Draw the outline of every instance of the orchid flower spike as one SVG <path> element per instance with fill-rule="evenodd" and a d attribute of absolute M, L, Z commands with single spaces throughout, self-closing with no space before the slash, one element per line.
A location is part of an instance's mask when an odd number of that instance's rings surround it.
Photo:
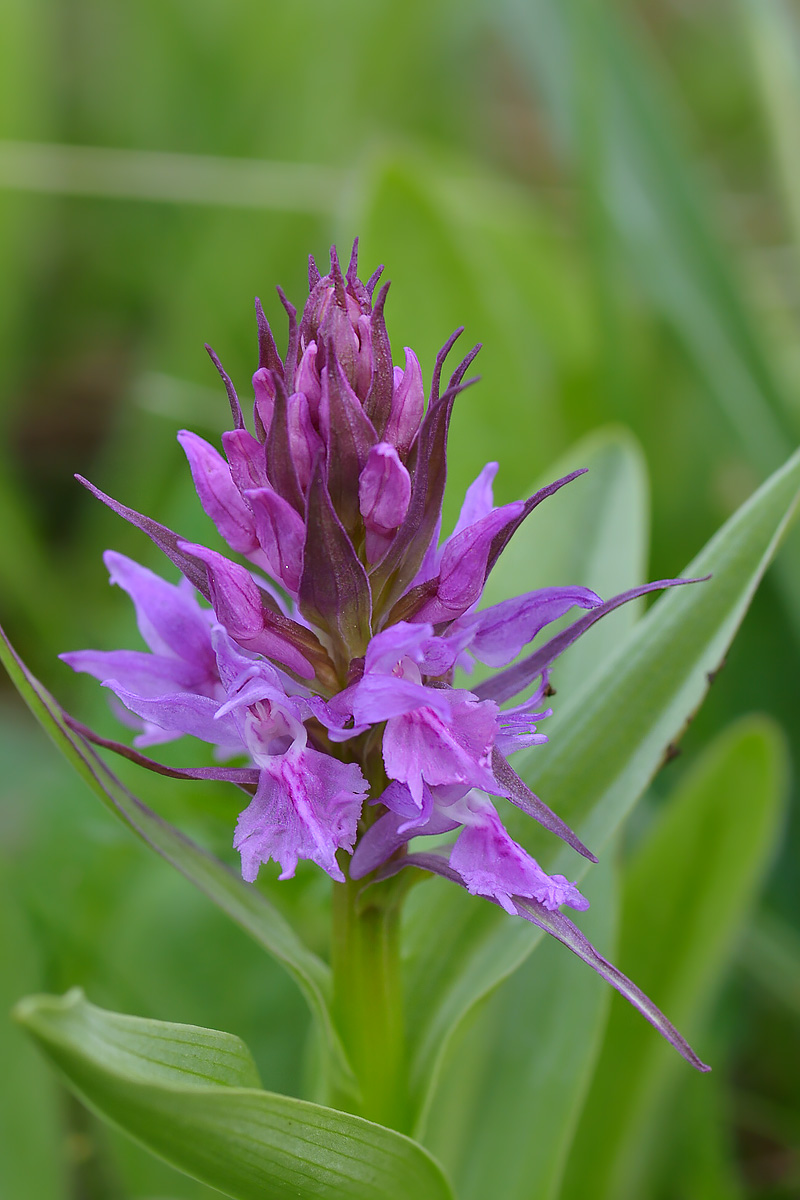
<path fill-rule="evenodd" d="M 444 875 L 458 886 L 546 929 L 586 957 L 583 935 L 559 909 L 589 907 L 577 887 L 562 875 L 549 876 L 507 832 L 491 797 L 505 798 L 584 857 L 597 861 L 575 833 L 528 788 L 508 761 L 515 751 L 547 740 L 538 727 L 547 717 L 548 673 L 557 655 L 605 613 L 645 592 L 686 582 L 666 579 L 606 600 L 584 586 L 548 587 L 481 608 L 485 580 L 515 530 L 543 503 L 582 472 L 578 470 L 523 501 L 495 506 L 491 485 L 498 465 L 490 462 L 469 488 L 453 532 L 440 542 L 449 422 L 478 346 L 464 357 L 443 386 L 444 364 L 460 331 L 450 338 L 435 361 L 426 397 L 422 369 L 412 350 L 405 348 L 402 367 L 395 365 L 384 316 L 389 285 L 358 279 L 356 246 L 345 273 L 334 248 L 324 277 L 311 260 L 309 295 L 301 316 L 280 293 L 289 318 L 289 341 L 283 359 L 258 301 L 258 354 L 253 383 L 251 430 L 233 384 L 216 359 L 234 418 L 220 451 L 189 430 L 179 434 L 201 505 L 230 549 L 230 556 L 188 541 L 90 487 L 103 501 L 150 536 L 185 577 L 175 586 L 114 551 L 105 556 L 111 581 L 129 592 L 147 650 L 75 651 L 62 656 L 71 667 L 97 677 L 133 716 L 141 747 L 191 734 L 215 746 L 218 757 L 248 764 L 207 769 L 208 778 L 227 778 L 250 793 L 233 838 L 246 880 L 255 882 L 261 866 L 273 859 L 290 879 L 300 858 L 313 861 L 334 880 L 376 881 L 411 865 Z M 651 1002 L 591 948 L 595 968 L 639 1007 L 696 1067 L 704 1066 Z M 577 608 L 584 614 L 522 658 L 522 652 L 544 629 Z M 494 672 L 471 690 L 458 674 L 476 659 Z M 450 833 L 451 841 L 431 854 L 409 845 L 417 838 Z"/>

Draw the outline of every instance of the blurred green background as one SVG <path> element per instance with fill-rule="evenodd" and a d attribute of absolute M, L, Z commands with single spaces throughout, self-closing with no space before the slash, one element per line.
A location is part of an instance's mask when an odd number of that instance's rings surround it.
<path fill-rule="evenodd" d="M 383 261 L 393 282 L 387 315 L 394 347 L 414 346 L 428 378 L 434 353 L 457 324 L 482 343 L 482 383 L 459 400 L 451 441 L 448 513 L 487 458 L 499 459 L 498 499 L 514 499 L 576 440 L 601 425 L 626 425 L 642 445 L 651 482 L 650 578 L 674 574 L 800 439 L 800 154 L 800 11 L 786 0 L 642 0 L 637 4 L 568 0 L 309 0 L 193 0 L 4 0 L 0 41 L 0 609 L 10 635 L 35 671 L 72 711 L 112 732 L 103 694 L 54 659 L 60 649 L 135 644 L 125 600 L 107 588 L 99 553 L 110 545 L 156 566 L 151 546 L 91 501 L 71 477 L 78 470 L 127 503 L 198 539 L 209 535 L 173 432 L 184 425 L 213 438 L 225 427 L 227 405 L 201 342 L 211 341 L 245 396 L 256 353 L 252 297 L 259 293 L 277 330 L 284 329 L 274 283 L 302 303 L 306 255 L 360 235 L 363 275 Z M 1 681 L 0 1011 L 25 992 L 83 984 L 94 1001 L 131 1012 L 231 1029 L 253 1046 L 267 1087 L 302 1092 L 307 1018 L 291 983 L 233 928 L 111 823 L 58 758 Z M 725 977 L 705 1020 L 717 1071 L 705 1090 L 677 1079 L 663 1103 L 659 1144 L 635 1178 L 639 1198 L 788 1197 L 800 1195 L 800 903 L 797 886 L 800 819 L 794 802 L 758 903 L 743 915 Z M 0 1198 L 42 1200 L 210 1196 L 86 1116 L 1 1015 Z M 800 534 L 795 529 L 757 599 L 680 757 L 657 777 L 645 813 L 677 785 L 700 751 L 732 718 L 755 711 L 774 715 L 785 730 L 799 775 Z M 155 806 L 227 850 L 236 801 L 224 792 L 171 789 L 146 781 Z M 301 871 L 291 899 L 323 944 L 325 880 Z"/>

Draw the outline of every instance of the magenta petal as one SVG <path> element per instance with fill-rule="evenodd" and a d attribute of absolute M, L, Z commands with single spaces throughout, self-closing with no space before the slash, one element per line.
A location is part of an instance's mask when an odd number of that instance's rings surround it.
<path fill-rule="evenodd" d="M 132 691 L 141 695 L 154 697 L 179 690 L 199 690 L 208 685 L 209 679 L 206 671 L 175 657 L 170 657 L 138 651 L 109 651 L 82 650 L 62 654 L 58 656 L 75 671 L 89 674 L 102 682 L 113 679 Z"/>
<path fill-rule="evenodd" d="M 359 477 L 359 505 L 367 532 L 368 559 L 375 562 L 386 548 L 386 540 L 400 525 L 405 518 L 411 495 L 411 478 L 393 446 L 386 442 L 381 442 L 371 448 L 366 463 Z M 370 551 L 370 534 L 376 535 L 374 550 Z"/>
<path fill-rule="evenodd" d="M 318 417 L 321 394 L 319 371 L 317 364 L 317 342 L 311 341 L 306 347 L 301 358 L 298 368 L 295 381 L 295 390 L 304 394 L 306 398 L 311 416 L 316 421 Z"/>
<path fill-rule="evenodd" d="M 300 488 L 305 493 L 311 479 L 314 464 L 318 456 L 324 449 L 324 444 L 312 421 L 309 401 L 305 394 L 299 391 L 289 396 L 287 403 L 287 413 L 288 433 L 290 450 Z"/>
<path fill-rule="evenodd" d="M 396 665 L 405 657 L 411 658 L 415 663 L 421 664 L 424 657 L 426 643 L 433 638 L 433 626 L 429 623 L 412 623 L 400 621 L 391 625 L 370 639 L 365 658 L 365 673 L 377 672 L 387 674 L 392 674 Z"/>
<path fill-rule="evenodd" d="M 415 619 L 437 623 L 459 617 L 480 598 L 484 585 L 490 553 L 496 537 L 511 523 L 517 519 L 524 507 L 521 501 L 494 510 L 475 523 L 448 539 L 443 550 L 437 580 L 426 586 L 432 594 L 414 612 Z"/>
<path fill-rule="evenodd" d="M 370 450 L 378 440 L 376 432 L 348 381 L 337 358 L 328 346 L 326 366 L 321 373 L 322 393 L 320 408 L 320 428 L 327 449 L 326 468 L 326 481 L 331 501 L 338 517 L 349 530 L 357 524 L 359 515 L 357 481 L 367 462 Z"/>
<path fill-rule="evenodd" d="M 556 635 L 526 658 L 480 684 L 475 689 L 475 694 L 482 698 L 490 698 L 500 703 L 512 697 L 529 685 L 545 669 L 551 665 L 560 654 L 599 619 L 629 601 L 656 590 L 705 581 L 692 579 L 672 579 L 656 581 L 637 587 L 611 598 L 592 610 Z"/>
<path fill-rule="evenodd" d="M 379 798 L 379 802 L 385 804 L 390 810 L 379 818 L 359 839 L 350 864 L 350 876 L 355 879 L 362 878 L 377 868 L 412 839 L 419 836 L 438 835 L 458 828 L 458 822 L 448 818 L 447 813 L 436 809 L 431 810 L 432 797 L 429 789 L 424 788 L 421 808 L 416 803 L 405 785 L 393 782 Z"/>
<path fill-rule="evenodd" d="M 205 563 L 213 607 L 218 619 L 234 639 L 248 649 L 262 653 L 282 664 L 306 679 L 314 678 L 314 669 L 288 634 L 290 630 L 299 634 L 305 632 L 292 622 L 265 609 L 259 588 L 248 571 L 214 551 L 200 545 L 179 542 L 180 549 Z"/>
<path fill-rule="evenodd" d="M 231 469 L 220 454 L 206 441 L 189 431 L 183 430 L 178 435 L 178 439 L 188 459 L 195 487 L 204 510 L 214 523 L 220 534 L 234 550 L 245 555 L 253 552 L 258 547 L 253 518 L 231 476 Z"/>
<path fill-rule="evenodd" d="M 527 643 L 533 640 L 546 625 L 558 619 L 575 606 L 587 609 L 596 608 L 602 604 L 602 599 L 589 589 L 581 587 L 555 587 L 536 590 L 493 606 L 461 619 L 456 625 L 473 630 L 468 645 L 469 651 L 482 662 L 494 667 L 501 666 L 513 660 Z"/>
<path fill-rule="evenodd" d="M 437 713 L 445 720 L 450 717 L 451 707 L 447 691 L 427 687 L 413 681 L 391 675 L 367 675 L 356 685 L 352 705 L 353 717 L 358 724 L 374 724 L 426 707 Z"/>
<path fill-rule="evenodd" d="M 302 573 L 305 526 L 303 520 L 291 505 L 270 488 L 249 489 L 245 494 L 253 513 L 257 537 L 271 571 L 293 595 L 297 593 Z"/>
<path fill-rule="evenodd" d="M 218 553 L 201 545 L 181 542 L 179 547 L 204 562 L 207 568 L 212 604 L 218 619 L 236 640 L 251 640 L 263 631 L 265 625 L 261 595 L 255 582 L 247 570 Z"/>
<path fill-rule="evenodd" d="M 215 674 L 208 610 L 201 609 L 193 593 L 186 590 L 186 585 L 174 585 L 127 557 L 115 551 L 106 551 L 103 557 L 111 582 L 123 588 L 133 600 L 140 633 L 153 654 L 179 657 L 207 676 Z"/>
<path fill-rule="evenodd" d="M 142 696 L 131 692 L 114 679 L 104 681 L 104 686 L 112 690 L 127 708 L 148 722 L 174 734 L 186 734 L 228 749 L 235 748 L 244 749 L 234 718 L 230 716 L 217 720 L 216 713 L 220 706 L 219 700 L 186 692 L 161 695 L 157 697 Z"/>
<path fill-rule="evenodd" d="M 349 866 L 349 873 L 352 879 L 360 879 L 373 871 L 407 842 L 410 835 L 399 832 L 401 826 L 406 822 L 406 818 L 390 811 L 379 818 L 359 839 L 352 856 Z"/>
<path fill-rule="evenodd" d="M 417 803 L 421 802 L 423 782 L 430 786 L 442 784 L 461 784 L 492 790 L 495 782 L 489 766 L 496 723 L 496 708 L 483 706 L 467 693 L 450 691 L 449 696 L 450 712 L 445 719 L 431 708 L 425 708 L 388 720 L 383 739 L 383 757 L 388 777 L 406 783 Z"/>
<path fill-rule="evenodd" d="M 494 510 L 493 489 L 493 483 L 500 465 L 496 462 L 488 462 L 467 490 L 452 537 L 460 533 L 465 529 L 487 516 Z"/>
<path fill-rule="evenodd" d="M 583 910 L 589 905 L 574 886 L 561 876 L 549 877 L 525 850 L 509 836 L 492 806 L 487 801 L 476 822 L 464 828 L 455 843 L 450 856 L 450 866 L 459 873 L 470 893 L 486 896 L 495 900 L 513 916 L 517 912 L 513 897 L 534 898 L 550 910 L 564 904 Z"/>
<path fill-rule="evenodd" d="M 231 476 L 238 490 L 243 493 L 248 489 L 267 485 L 266 459 L 264 446 L 245 429 L 223 432 L 222 443 L 229 463 Z"/>
<path fill-rule="evenodd" d="M 422 420 L 424 408 L 424 389 L 422 373 L 418 359 L 412 350 L 406 346 L 405 351 L 405 370 L 395 369 L 390 416 L 383 433 L 384 440 L 393 444 L 401 456 L 406 456 L 417 435 Z"/>
<path fill-rule="evenodd" d="M 258 789 L 250 805 L 239 816 L 233 846 L 241 853 L 243 877 L 249 882 L 255 881 L 260 865 L 272 859 L 280 863 L 282 880 L 293 876 L 299 859 L 311 859 L 337 880 L 344 883 L 344 876 L 335 858 L 337 849 L 352 850 L 367 784 L 357 764 L 346 764 L 312 749 L 298 751 L 291 749 L 263 766 Z"/>
<path fill-rule="evenodd" d="M 271 426 L 273 417 L 276 391 L 273 375 L 274 367 L 271 369 L 262 365 L 254 374 L 252 380 L 255 398 L 254 407 L 258 421 L 263 429 L 268 432 Z"/>

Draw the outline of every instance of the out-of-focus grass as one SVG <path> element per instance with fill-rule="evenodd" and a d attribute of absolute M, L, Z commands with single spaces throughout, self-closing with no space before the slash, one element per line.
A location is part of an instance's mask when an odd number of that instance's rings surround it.
<path fill-rule="evenodd" d="M 652 575 L 674 572 L 795 441 L 800 430 L 796 165 L 790 156 L 798 102 L 797 16 L 787 3 L 721 0 L 688 7 L 647 0 L 636 7 L 577 0 L 450 0 L 281 4 L 274 0 L 233 0 L 227 5 L 84 0 L 6 0 L 0 43 L 0 139 L 39 143 L 39 183 L 10 152 L 0 166 L 12 188 L 0 189 L 0 609 L 20 649 L 53 690 L 107 730 L 114 728 L 98 690 L 54 662 L 60 648 L 136 644 L 124 597 L 108 589 L 98 554 L 109 544 L 156 566 L 151 547 L 86 497 L 70 478 L 75 470 L 192 537 L 207 536 L 173 432 L 185 425 L 212 436 L 224 428 L 226 403 L 200 343 L 210 340 L 245 393 L 256 355 L 251 300 L 258 291 L 281 329 L 275 281 L 299 302 L 304 292 L 305 254 L 360 233 L 365 264 L 385 261 L 394 284 L 388 310 L 394 343 L 414 345 L 426 365 L 455 324 L 484 344 L 481 385 L 460 400 L 454 423 L 449 508 L 486 458 L 501 460 L 498 495 L 508 500 L 575 439 L 609 419 L 630 425 L 644 447 L 653 486 Z M 15 898 L 14 938 L 31 947 L 18 988 L 87 984 L 101 1004 L 235 1029 L 260 1053 L 266 1083 L 301 1090 L 303 1018 L 284 979 L 98 815 L 3 692 L 3 867 Z M 800 1100 L 790 1053 L 800 1037 L 796 1006 L 776 1008 L 794 941 L 761 924 L 742 943 L 749 968 L 724 1000 L 718 1040 L 732 1088 L 717 1104 L 716 1129 L 733 1113 L 735 1133 L 713 1144 L 748 1197 L 788 1196 L 797 1179 L 786 1115 Z M 796 697 L 800 540 L 796 534 L 756 603 L 706 708 L 686 739 L 687 759 L 732 717 L 756 707 L 777 714 L 797 746 L 800 718 Z M 85 1136 L 76 1114 L 41 1083 L 43 1176 L 28 1193 L 37 1200 L 64 1195 L 66 1177 L 80 1178 L 85 1195 L 202 1194 L 90 1129 L 97 1170 L 81 1163 L 81 1138 L 59 1151 L 59 1125 Z M 235 805 L 229 797 L 159 788 L 160 801 L 224 849 Z M 800 913 L 790 874 L 800 843 L 796 814 L 769 888 L 772 920 L 796 927 Z M 207 202 L 181 203 L 172 155 L 202 156 Z M 83 183 L 58 188 L 65 154 L 46 145 L 130 150 L 132 158 L 84 157 Z M 320 895 L 310 875 L 296 889 L 310 929 Z M 287 163 L 296 171 L 271 176 L 266 163 Z M 652 1195 L 673 1196 L 666 1174 Z M 681 763 L 668 767 L 664 791 L 681 772 Z M 19 1072 L 37 1071 L 20 1049 Z"/>

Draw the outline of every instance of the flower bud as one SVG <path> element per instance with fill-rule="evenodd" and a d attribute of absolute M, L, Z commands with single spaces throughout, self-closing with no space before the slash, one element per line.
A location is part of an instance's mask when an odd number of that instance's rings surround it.
<path fill-rule="evenodd" d="M 418 360 L 412 349 L 405 347 L 405 370 L 394 368 L 394 387 L 389 419 L 384 432 L 384 439 L 394 444 L 402 458 L 406 456 L 417 435 L 423 415 L 424 407 L 424 389 L 421 368 Z"/>
<path fill-rule="evenodd" d="M 367 533 L 366 542 L 367 559 L 374 563 L 382 556 L 392 535 L 405 518 L 411 495 L 411 479 L 409 473 L 400 460 L 395 447 L 383 441 L 372 447 L 359 479 L 359 502 Z"/>

